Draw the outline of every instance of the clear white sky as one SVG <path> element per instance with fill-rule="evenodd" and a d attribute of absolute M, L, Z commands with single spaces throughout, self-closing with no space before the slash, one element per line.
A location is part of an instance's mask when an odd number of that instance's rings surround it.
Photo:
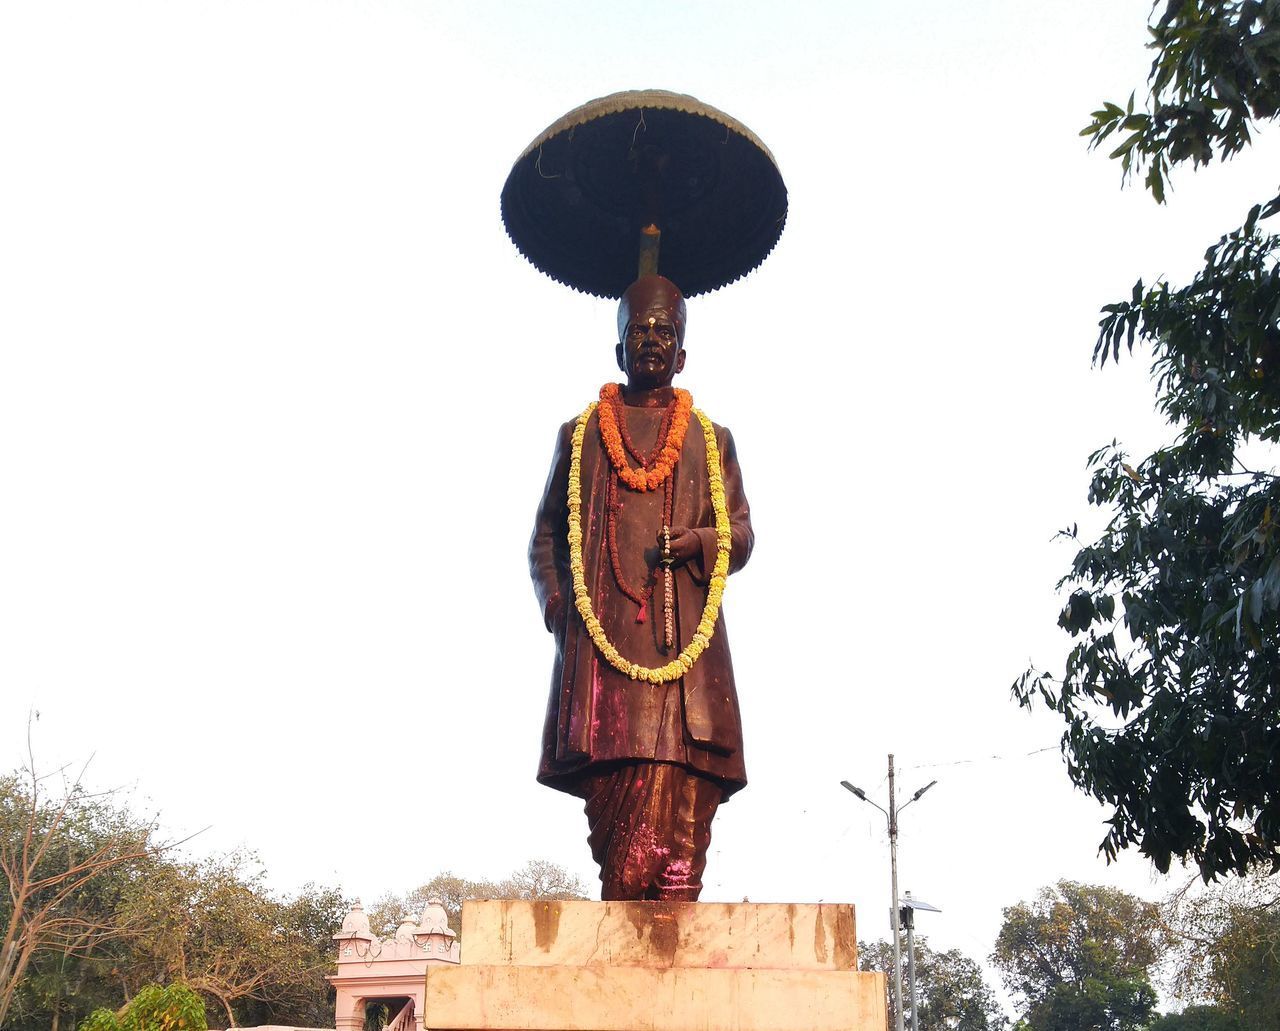
<path fill-rule="evenodd" d="M 1062 876 L 1158 895 L 1166 889 L 1136 857 L 1109 868 L 1096 855 L 1103 811 L 1071 790 L 1055 750 L 1059 725 L 1016 709 L 1008 688 L 1030 659 L 1055 667 L 1066 650 L 1053 586 L 1072 553 L 1051 534 L 1087 512 L 1085 455 L 1117 434 L 1141 449 L 1160 440 L 1143 359 L 1090 372 L 1097 309 L 1142 277 L 1183 276 L 1272 184 L 1276 147 L 1176 183 L 1167 209 L 1119 186 L 1118 169 L 1075 135 L 1100 99 L 1123 99 L 1145 80 L 1147 0 L 952 2 L 515 3 L 378 1 L 7 2 L 0 11 L 0 766 L 19 763 L 28 709 L 40 710 L 35 744 L 44 765 L 94 754 L 94 783 L 132 785 L 175 834 L 208 826 L 195 850 L 255 847 L 281 890 L 315 879 L 367 898 L 411 887 L 441 870 L 496 877 L 536 856 L 558 861 L 595 883 L 578 804 L 533 782 L 552 654 L 526 576 L 525 547 L 557 427 L 612 377 L 613 306 L 557 286 L 518 257 L 498 220 L 499 187 L 522 146 L 568 108 L 618 89 L 656 86 L 691 93 L 743 120 L 773 148 L 791 191 L 790 219 L 778 250 L 754 276 L 691 305 L 685 387 L 737 439 L 759 543 L 750 567 L 731 581 L 725 608 L 744 712 L 751 784 L 716 820 L 706 899 L 856 902 L 862 937 L 882 936 L 888 908 L 887 840 L 881 817 L 837 786 L 846 777 L 883 799 L 886 752 L 898 753 L 904 790 L 941 781 L 902 821 L 902 885 L 945 910 L 920 922 L 935 944 L 986 956 L 1006 906 Z"/>

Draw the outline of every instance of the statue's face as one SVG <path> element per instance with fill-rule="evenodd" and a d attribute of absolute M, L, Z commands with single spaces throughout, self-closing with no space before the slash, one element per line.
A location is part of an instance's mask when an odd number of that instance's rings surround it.
<path fill-rule="evenodd" d="M 685 362 L 685 351 L 680 345 L 677 328 L 670 309 L 657 305 L 633 313 L 624 330 L 623 337 L 617 348 L 617 358 L 620 370 L 626 375 L 629 386 L 640 389 L 651 389 L 670 385 L 675 375 L 683 370 Z"/>

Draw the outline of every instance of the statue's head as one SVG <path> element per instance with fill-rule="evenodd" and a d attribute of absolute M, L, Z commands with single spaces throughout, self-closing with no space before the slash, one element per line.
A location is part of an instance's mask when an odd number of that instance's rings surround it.
<path fill-rule="evenodd" d="M 683 296 L 673 282 L 659 275 L 647 275 L 639 278 L 623 293 L 618 310 L 619 341 L 616 353 L 619 368 L 625 373 L 629 386 L 646 389 L 670 385 L 675 375 L 683 370 L 685 362 L 684 343 L 686 308 Z"/>

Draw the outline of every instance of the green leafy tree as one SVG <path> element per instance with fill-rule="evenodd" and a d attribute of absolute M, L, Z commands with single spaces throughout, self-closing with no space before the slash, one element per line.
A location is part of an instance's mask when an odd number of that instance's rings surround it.
<path fill-rule="evenodd" d="M 323 1028 L 333 1023 L 335 995 L 325 976 L 335 970 L 333 937 L 351 905 L 339 889 L 307 883 L 295 895 L 279 900 L 276 914 L 279 920 L 278 931 L 291 941 L 296 965 L 285 969 L 284 976 L 269 978 L 264 999 L 245 1003 L 240 1012 L 246 1026 L 276 1024 Z"/>
<path fill-rule="evenodd" d="M 932 1031 L 1004 1031 L 1008 1021 L 993 990 L 985 982 L 981 968 L 974 960 L 955 949 L 939 952 L 932 951 L 923 935 L 915 940 L 917 992 L 919 1003 L 918 1027 Z M 893 975 L 893 954 L 890 942 L 878 941 L 873 943 L 859 943 L 859 967 L 863 970 L 877 970 L 886 972 L 890 1027 L 896 1022 L 896 1010 L 890 985 Z M 912 1017 L 906 981 L 904 955 L 904 1019 L 909 1022 Z"/>
<path fill-rule="evenodd" d="M 164 987 L 155 984 L 144 986 L 133 999 L 118 1012 L 105 1009 L 96 1009 L 80 1027 L 79 1031 L 208 1031 L 204 1003 L 197 994 L 184 984 L 174 984 Z"/>
<path fill-rule="evenodd" d="M 143 981 L 182 981 L 219 1009 L 231 1027 L 252 1023 L 328 1023 L 332 1016 L 332 993 L 324 977 L 333 967 L 331 935 L 337 931 L 348 906 L 338 891 L 310 887 L 293 900 L 277 898 L 264 884 L 265 873 L 249 854 L 235 853 L 194 862 L 164 864 L 136 883 L 124 907 L 125 918 L 150 929 L 135 941 L 125 979 L 131 984 Z"/>
<path fill-rule="evenodd" d="M 1174 984 L 1184 998 L 1207 998 L 1213 1000 L 1217 1009 L 1237 1020 L 1241 1028 L 1280 1028 L 1280 879 L 1257 868 L 1244 878 L 1235 878 L 1195 892 L 1193 884 L 1174 894 L 1165 904 L 1165 918 L 1173 938 Z"/>
<path fill-rule="evenodd" d="M 1014 684 L 1014 695 L 1027 707 L 1045 705 L 1067 723 L 1062 742 L 1070 779 L 1112 810 L 1102 848 L 1109 858 L 1133 844 L 1164 873 L 1175 857 L 1194 862 L 1206 880 L 1228 872 L 1243 874 L 1254 861 L 1280 865 L 1280 691 L 1280 477 L 1269 467 L 1280 432 L 1280 237 L 1261 227 L 1280 207 L 1277 196 L 1253 205 L 1242 225 L 1207 248 L 1203 266 L 1185 286 L 1137 283 L 1126 299 L 1104 306 L 1094 364 L 1116 361 L 1139 341 L 1150 347 L 1158 409 L 1176 430 L 1173 440 L 1144 458 L 1131 458 L 1115 443 L 1092 454 L 1089 502 L 1112 513 L 1102 537 L 1081 546 L 1060 586 L 1070 594 L 1058 623 L 1075 641 L 1060 676 L 1031 669 Z M 1160 202 L 1172 167 L 1229 158 L 1248 146 L 1257 122 L 1272 122 L 1280 109 L 1280 3 L 1275 0 L 1167 0 L 1151 25 L 1153 57 L 1145 105 L 1106 103 L 1082 132 L 1122 162 L 1124 177 L 1139 176 Z"/>
<path fill-rule="evenodd" d="M 1158 1001 L 1150 980 L 1150 970 L 1164 951 L 1166 938 L 1158 907 L 1119 890 L 1063 880 L 1042 890 L 1034 901 L 1007 907 L 991 960 L 1000 971 L 1007 989 L 1020 1002 L 1027 1031 L 1133 1031 L 1145 1027 Z"/>
<path fill-rule="evenodd" d="M 153 823 L 137 818 L 115 792 L 92 793 L 80 777 L 37 773 L 30 749 L 25 767 L 0 779 L 0 1026 L 5 1031 L 55 1031 L 82 1022 L 86 1014 L 125 1014 L 124 1005 L 137 1003 L 136 1013 L 145 1013 L 150 983 L 182 982 L 222 1008 L 229 1023 L 275 1023 L 317 1027 L 332 1022 L 333 993 L 325 978 L 333 965 L 333 935 L 349 907 L 338 890 L 308 885 L 293 897 L 279 898 L 264 887 L 263 872 L 242 856 L 213 857 L 196 863 L 171 860 L 172 844 L 157 842 Z"/>
<path fill-rule="evenodd" d="M 125 996 L 119 973 L 128 963 L 128 939 L 102 942 L 89 956 L 79 956 L 55 950 L 42 951 L 34 956 L 25 976 L 17 990 L 6 1031 L 61 1031 L 76 1026 L 84 1015 L 97 1009 L 118 1007 Z"/>
<path fill-rule="evenodd" d="M 1189 1007 L 1179 1013 L 1161 1015 L 1151 1022 L 1147 1031 L 1247 1031 L 1235 1016 L 1216 1006 L 1197 1005 Z"/>

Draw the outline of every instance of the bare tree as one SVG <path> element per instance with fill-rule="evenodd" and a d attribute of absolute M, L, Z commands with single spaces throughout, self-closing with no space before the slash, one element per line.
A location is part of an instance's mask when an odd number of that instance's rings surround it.
<path fill-rule="evenodd" d="M 1198 875 L 1167 897 L 1161 909 L 1172 938 L 1170 981 L 1175 994 L 1188 1002 L 1211 1000 L 1219 1009 L 1237 1019 L 1242 1028 L 1280 1027 L 1280 875 L 1272 873 L 1267 865 L 1256 865 L 1244 877 L 1225 878 L 1213 884 L 1204 884 Z"/>
<path fill-rule="evenodd" d="M 115 803 L 114 792 L 92 793 L 83 785 L 87 765 L 73 778 L 68 778 L 64 768 L 42 775 L 36 772 L 29 724 L 27 764 L 9 776 L 0 777 L 0 874 L 4 879 L 5 894 L 0 899 L 0 1025 L 4 1027 L 17 990 L 35 954 L 47 950 L 83 957 L 107 940 L 130 933 L 100 907 L 90 904 L 87 890 L 97 880 L 159 854 L 166 847 L 153 842 L 154 822 L 138 821 Z M 46 783 L 56 777 L 61 786 L 51 793 Z"/>
<path fill-rule="evenodd" d="M 568 872 L 564 867 L 544 859 L 532 859 L 499 885 L 502 892 L 498 897 L 527 899 L 566 900 L 583 899 L 587 898 L 585 886 L 577 876 Z"/>
<path fill-rule="evenodd" d="M 586 887 L 577 876 L 570 873 L 561 865 L 543 859 L 533 859 L 501 881 L 473 880 L 445 871 L 406 894 L 387 893 L 377 899 L 368 911 L 371 928 L 380 938 L 390 935 L 405 915 L 417 915 L 429 899 L 439 899 L 448 914 L 450 928 L 461 933 L 460 917 L 462 904 L 467 899 L 533 899 L 556 900 L 587 899 Z"/>

